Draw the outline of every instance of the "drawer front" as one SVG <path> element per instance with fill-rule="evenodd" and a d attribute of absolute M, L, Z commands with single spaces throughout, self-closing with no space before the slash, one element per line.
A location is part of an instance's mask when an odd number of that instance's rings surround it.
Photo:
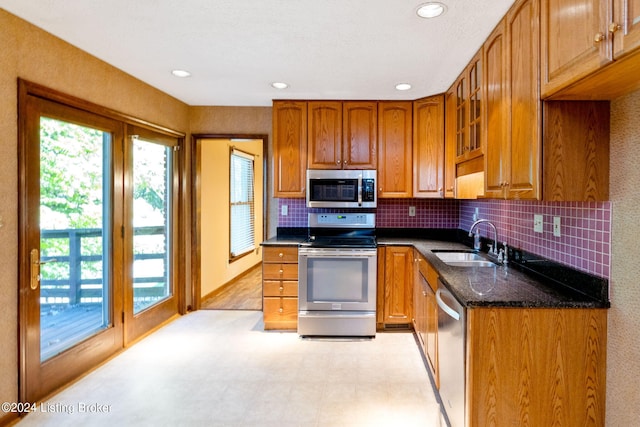
<path fill-rule="evenodd" d="M 298 264 L 267 264 L 263 263 L 263 280 L 298 280 Z"/>
<path fill-rule="evenodd" d="M 263 280 L 263 295 L 266 297 L 298 297 L 298 281 L 283 281 Z"/>
<path fill-rule="evenodd" d="M 298 312 L 298 298 L 286 297 L 281 298 L 277 297 L 265 297 L 263 303 L 264 322 L 297 322 Z"/>
<path fill-rule="evenodd" d="M 290 247 L 284 247 L 280 246 L 278 247 L 274 247 L 264 246 L 263 249 L 263 263 L 298 263 L 298 248 L 294 246 Z"/>

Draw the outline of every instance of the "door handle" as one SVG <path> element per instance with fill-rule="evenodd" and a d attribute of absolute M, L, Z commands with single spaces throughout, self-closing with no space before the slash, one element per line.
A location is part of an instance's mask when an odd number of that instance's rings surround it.
<path fill-rule="evenodd" d="M 40 269 L 40 265 L 55 262 L 58 260 L 54 258 L 41 262 L 38 249 L 32 249 L 30 253 L 30 286 L 32 290 L 38 289 L 41 280 Z"/>
<path fill-rule="evenodd" d="M 436 301 L 439 307 L 448 315 L 457 321 L 458 320 L 460 320 L 460 314 L 452 308 L 445 303 L 442 299 L 441 294 L 443 293 L 441 289 L 436 290 Z"/>
<path fill-rule="evenodd" d="M 38 249 L 32 249 L 30 253 L 30 286 L 32 290 L 38 289 L 40 280 L 40 266 L 39 253 Z"/>

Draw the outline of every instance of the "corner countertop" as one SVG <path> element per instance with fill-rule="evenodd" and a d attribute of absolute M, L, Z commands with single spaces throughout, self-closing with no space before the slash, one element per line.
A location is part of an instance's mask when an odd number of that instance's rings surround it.
<path fill-rule="evenodd" d="M 602 301 L 572 289 L 557 285 L 531 275 L 521 270 L 513 263 L 491 267 L 458 267 L 447 265 L 434 254 L 432 250 L 468 250 L 469 248 L 461 243 L 415 238 L 378 237 L 377 241 L 380 246 L 399 245 L 415 247 L 429 263 L 438 271 L 440 280 L 455 296 L 461 304 L 469 308 L 478 307 L 510 307 L 533 308 L 609 308 L 609 301 Z"/>
<path fill-rule="evenodd" d="M 393 237 L 385 236 L 376 238 L 379 246 L 411 246 L 417 249 L 428 262 L 438 271 L 441 282 L 450 290 L 463 306 L 468 308 L 479 307 L 559 308 L 608 308 L 610 304 L 606 297 L 598 298 L 558 283 L 527 271 L 514 262 L 505 265 L 497 265 L 493 267 L 458 267 L 447 265 L 434 254 L 432 250 L 469 250 L 468 246 L 448 240 L 446 235 L 442 240 L 418 237 Z M 261 246 L 296 246 L 305 240 L 308 235 L 296 232 L 292 234 L 280 235 L 262 242 Z M 579 275 L 578 282 L 582 279 Z"/>

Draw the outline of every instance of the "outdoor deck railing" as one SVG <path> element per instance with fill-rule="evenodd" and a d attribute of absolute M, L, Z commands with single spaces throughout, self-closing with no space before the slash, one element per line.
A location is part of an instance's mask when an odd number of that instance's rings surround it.
<path fill-rule="evenodd" d="M 83 243 L 85 239 L 102 237 L 102 230 L 97 228 L 82 229 L 41 230 L 41 240 L 60 239 L 68 241 L 68 255 L 60 255 L 42 256 L 40 261 L 54 261 L 42 266 L 43 277 L 40 284 L 42 304 L 64 304 L 97 303 L 102 302 L 103 294 L 103 277 L 91 277 L 87 263 L 99 263 L 100 267 L 94 269 L 102 276 L 102 270 L 103 254 L 83 254 Z M 166 281 L 164 276 L 145 276 L 133 278 L 135 291 L 134 299 L 157 298 L 164 296 Z M 162 236 L 166 233 L 164 226 L 134 227 L 134 236 L 151 236 L 158 235 Z M 167 272 L 167 260 L 166 253 L 146 253 L 134 255 L 134 261 L 158 259 L 162 261 L 163 268 L 160 272 Z M 68 264 L 68 274 L 64 277 L 60 272 L 59 267 L 55 269 L 56 274 L 46 273 L 61 264 Z M 135 285 L 146 283 L 159 285 L 144 287 L 136 287 Z"/>

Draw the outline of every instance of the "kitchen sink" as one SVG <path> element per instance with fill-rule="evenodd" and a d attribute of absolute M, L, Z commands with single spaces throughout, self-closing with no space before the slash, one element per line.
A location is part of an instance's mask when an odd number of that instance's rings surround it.
<path fill-rule="evenodd" d="M 488 260 L 477 253 L 472 251 L 462 251 L 440 250 L 433 250 L 432 252 L 441 260 L 446 264 L 451 266 L 466 267 L 494 267 L 496 264 Z"/>

